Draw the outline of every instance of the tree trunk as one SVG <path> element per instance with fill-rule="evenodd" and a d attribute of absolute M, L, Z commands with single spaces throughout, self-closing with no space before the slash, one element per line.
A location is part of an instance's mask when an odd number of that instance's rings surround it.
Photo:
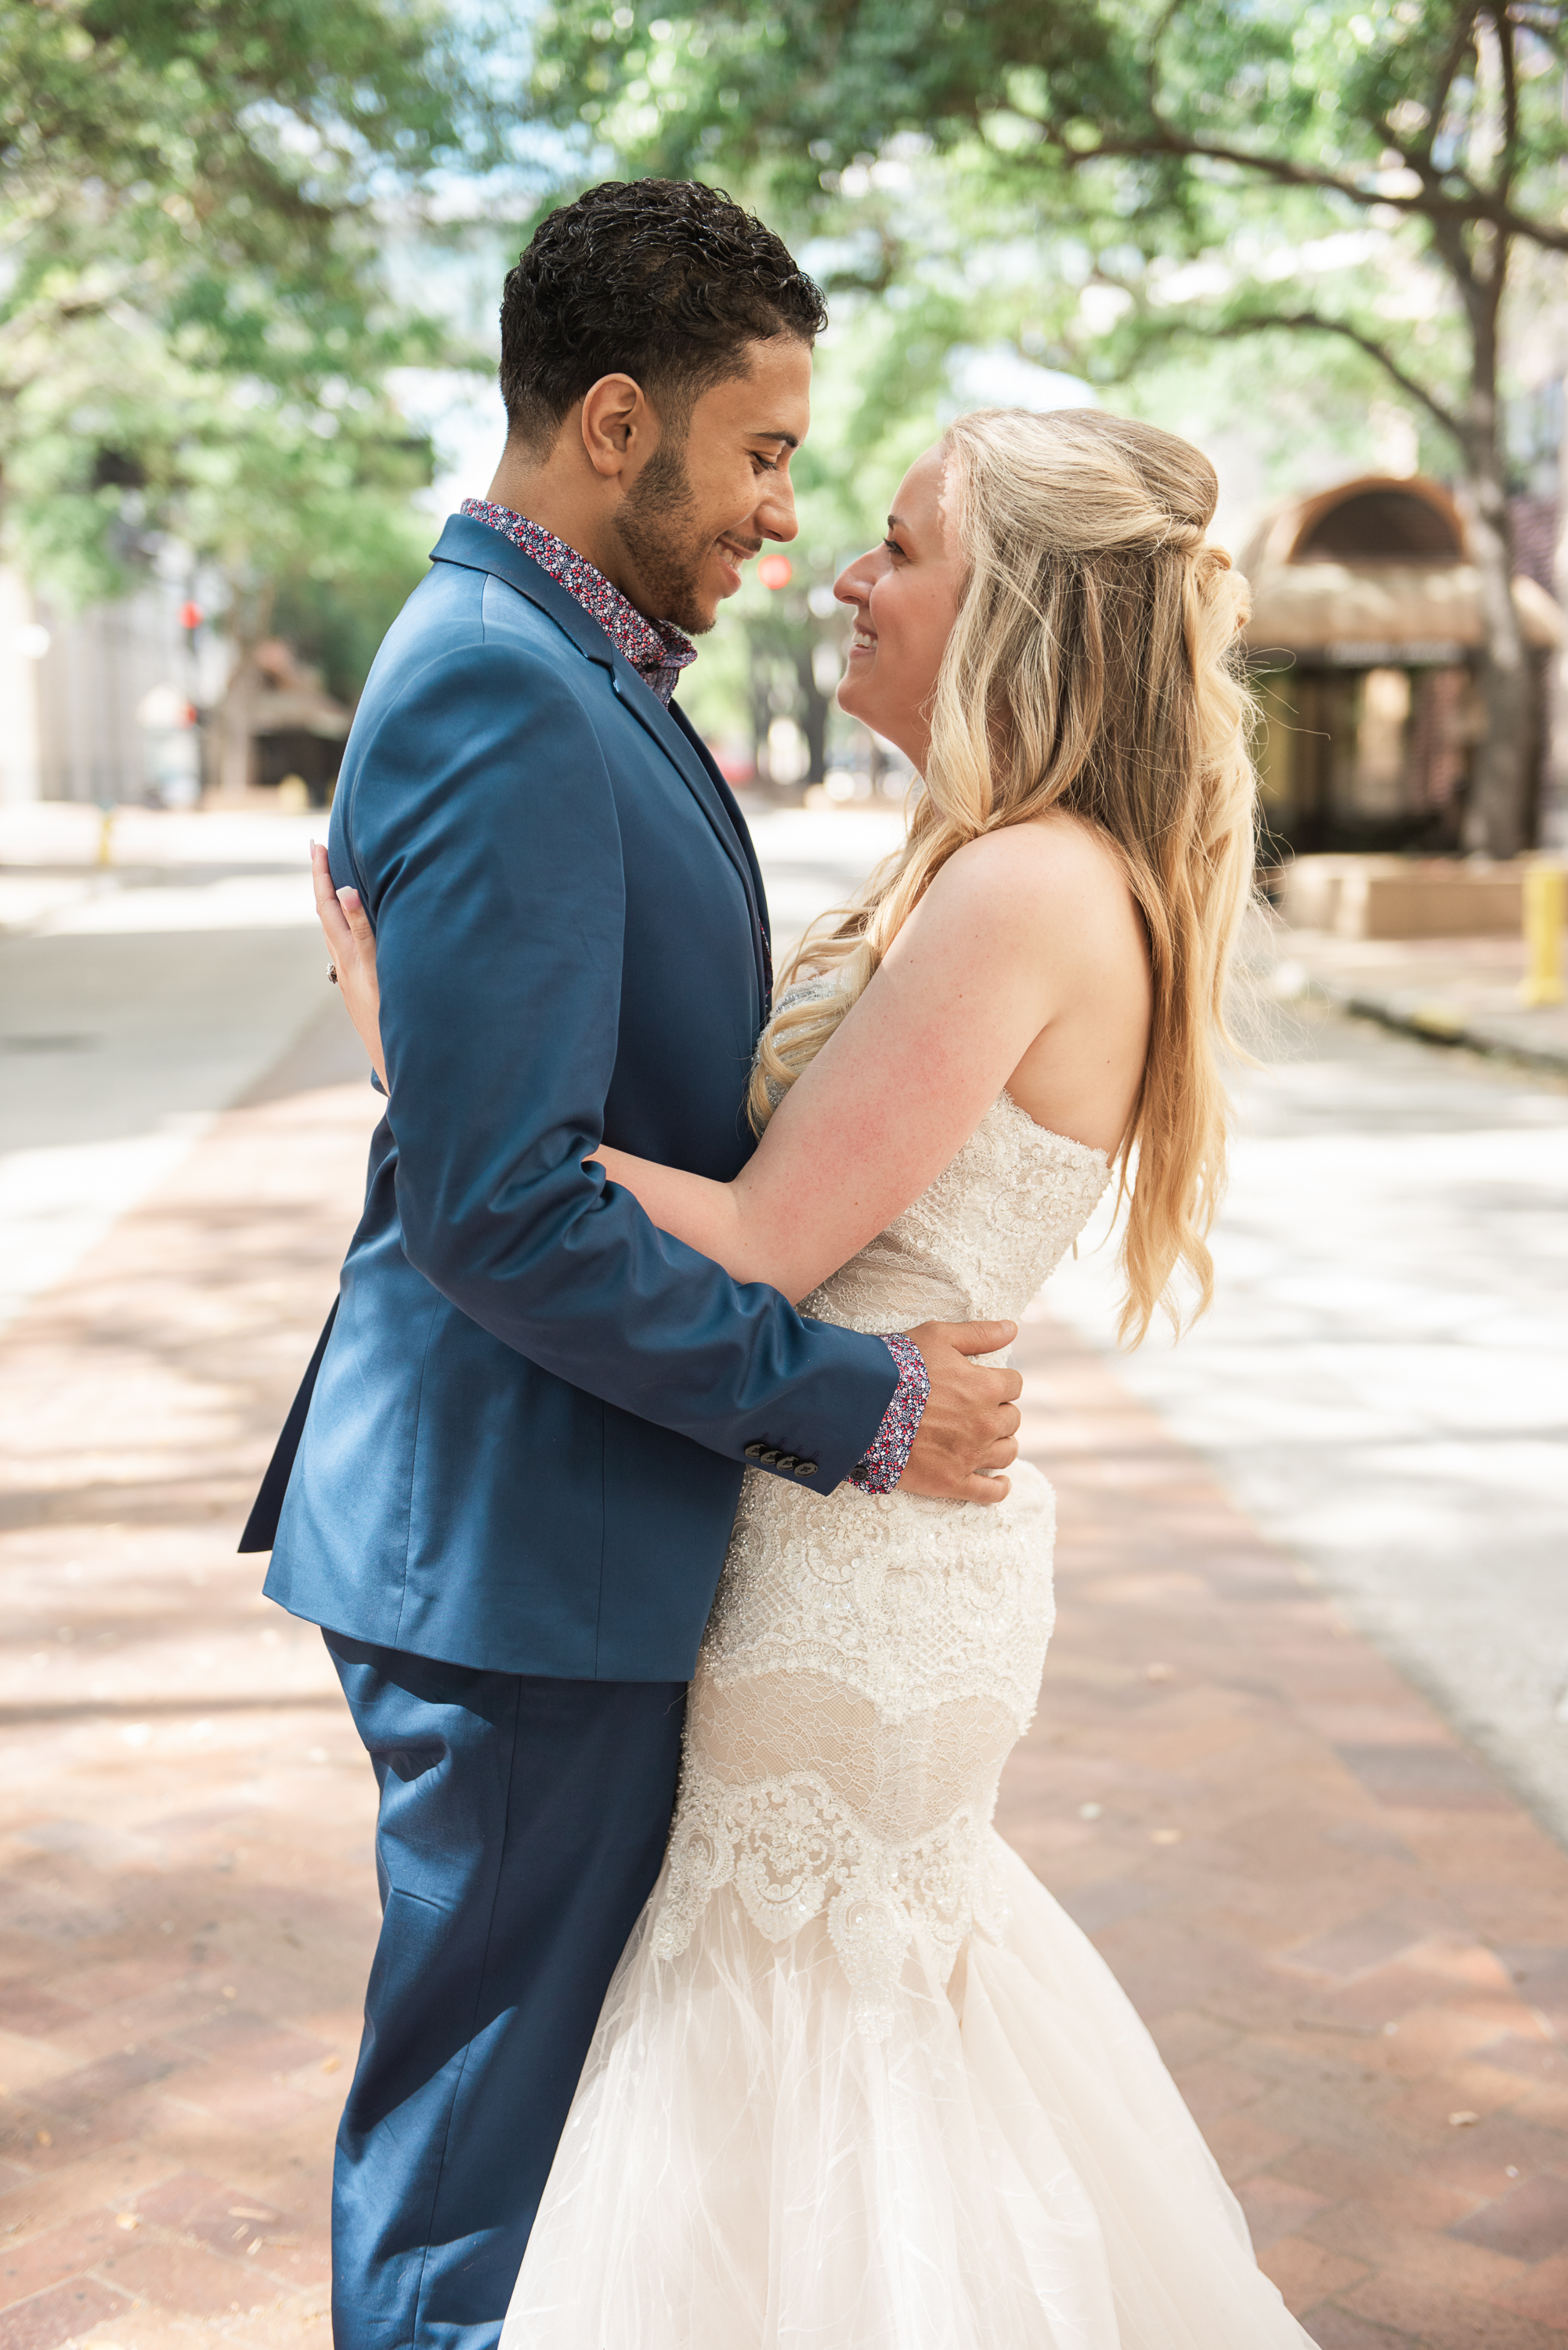
<path fill-rule="evenodd" d="M 797 649 L 795 663 L 803 715 L 803 731 L 805 735 L 810 763 L 805 781 L 812 785 L 822 783 L 826 774 L 829 702 L 816 684 L 814 665 L 815 644 L 809 643 Z"/>
<path fill-rule="evenodd" d="M 748 630 L 748 700 L 752 726 L 753 766 L 757 781 L 764 784 L 771 781 L 771 758 L 768 736 L 772 714 L 771 703 L 772 663 L 760 646 L 755 634 Z"/>
<path fill-rule="evenodd" d="M 1548 655 L 1546 704 L 1547 743 L 1543 797 L 1539 829 L 1541 846 L 1560 852 L 1568 847 L 1568 644 Z M 1554 552 L 1553 584 L 1559 605 L 1568 611 L 1568 382 L 1561 387 L 1565 407 L 1559 453 L 1557 541 Z"/>
<path fill-rule="evenodd" d="M 236 651 L 236 662 L 222 703 L 220 786 L 223 797 L 243 797 L 252 783 L 254 703 L 258 680 L 254 656 L 270 623 L 274 592 L 270 582 L 254 590 L 234 589 L 229 618 Z"/>
<path fill-rule="evenodd" d="M 1532 754 L 1537 733 L 1532 701 L 1535 681 L 1511 596 L 1512 560 L 1505 493 L 1496 452 L 1490 452 L 1460 492 L 1480 588 L 1484 633 L 1477 677 L 1485 715 L 1485 731 L 1477 747 L 1463 828 L 1463 847 L 1499 858 L 1516 857 L 1528 844 Z"/>
<path fill-rule="evenodd" d="M 248 649 L 242 649 L 223 700 L 220 771 L 220 789 L 224 798 L 242 799 L 250 787 L 252 766 L 252 719 L 254 699 L 254 671 Z"/>

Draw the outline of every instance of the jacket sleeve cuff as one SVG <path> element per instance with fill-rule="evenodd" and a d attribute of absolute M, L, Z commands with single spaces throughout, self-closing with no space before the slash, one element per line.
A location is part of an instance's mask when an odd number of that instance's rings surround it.
<path fill-rule="evenodd" d="M 898 1383 L 875 1439 L 862 1461 L 850 1472 L 850 1481 L 866 1492 L 879 1494 L 892 1492 L 904 1473 L 929 1394 L 929 1378 L 918 1347 L 906 1336 L 881 1334 L 898 1372 Z"/>

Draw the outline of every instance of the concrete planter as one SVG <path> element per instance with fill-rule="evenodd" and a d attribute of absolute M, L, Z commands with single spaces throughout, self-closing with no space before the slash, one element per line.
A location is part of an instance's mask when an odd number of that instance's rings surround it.
<path fill-rule="evenodd" d="M 1405 939 L 1498 935 L 1519 932 L 1522 918 L 1522 885 L 1528 859 L 1494 863 L 1348 855 L 1308 855 L 1282 868 L 1276 879 L 1276 900 L 1292 927 L 1322 931 L 1349 939 Z"/>

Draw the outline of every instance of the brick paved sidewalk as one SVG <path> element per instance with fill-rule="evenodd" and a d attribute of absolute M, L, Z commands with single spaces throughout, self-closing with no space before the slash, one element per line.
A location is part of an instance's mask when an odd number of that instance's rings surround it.
<path fill-rule="evenodd" d="M 1246 2210 L 1262 2261 L 1324 2350 L 1563 2350 L 1568 2324 L 1568 1859 L 1386 1663 L 1345 1627 L 1304 1575 L 1228 1503 L 1209 1475 L 1075 1339 L 1044 1317 L 1025 1326 L 1025 1440 L 1059 1494 L 1058 1618 L 1035 1727 L 1006 1773 L 999 1825 L 1096 1940 L 1138 2005 Z"/>
<path fill-rule="evenodd" d="M 213 2340 L 256 2346 L 327 2345 L 327 2213 L 333 2129 L 359 2035 L 359 2004 L 375 1929 L 371 1782 L 317 1637 L 259 1598 L 260 1561 L 234 1555 L 238 1525 L 327 1304 L 361 1191 L 372 1097 L 358 1083 L 228 1113 L 157 1198 L 130 1217 L 0 1343 L 0 1430 L 4 1430 L 4 1844 L 0 1877 L 0 2350 L 43 2350 L 81 2335 L 108 2350 L 157 2350 Z"/>
<path fill-rule="evenodd" d="M 369 1094 L 329 1084 L 228 1113 L 161 1195 L 129 1218 L 0 1344 L 0 1426 L 5 1437 L 4 1849 L 0 1867 L 0 2350 L 47 2350 L 80 2337 L 105 2350 L 324 2345 L 329 2154 L 374 1928 L 370 1782 L 316 1637 L 260 1602 L 258 1562 L 234 1556 L 235 1530 L 327 1303 L 359 1198 Z M 1150 2022 L 1250 2214 L 1264 2261 L 1325 2350 L 1542 2350 L 1568 2345 L 1568 2070 L 1553 2028 L 1568 2022 L 1568 1862 L 1386 1667 L 1353 1637 L 1093 1357 L 1044 1318 L 1026 1330 L 1030 1443 L 1061 1493 L 1060 1618 L 1037 1726 L 1007 1774 L 1003 1827 L 1104 1948 Z"/>

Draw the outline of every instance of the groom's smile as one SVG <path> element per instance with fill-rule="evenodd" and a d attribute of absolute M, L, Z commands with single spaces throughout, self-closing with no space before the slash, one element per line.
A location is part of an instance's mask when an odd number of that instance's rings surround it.
<path fill-rule="evenodd" d="M 764 542 L 759 539 L 749 543 L 740 543 L 732 536 L 724 536 L 715 542 L 716 551 L 727 578 L 721 593 L 725 596 L 734 594 L 742 583 L 742 565 L 757 554 Z"/>

